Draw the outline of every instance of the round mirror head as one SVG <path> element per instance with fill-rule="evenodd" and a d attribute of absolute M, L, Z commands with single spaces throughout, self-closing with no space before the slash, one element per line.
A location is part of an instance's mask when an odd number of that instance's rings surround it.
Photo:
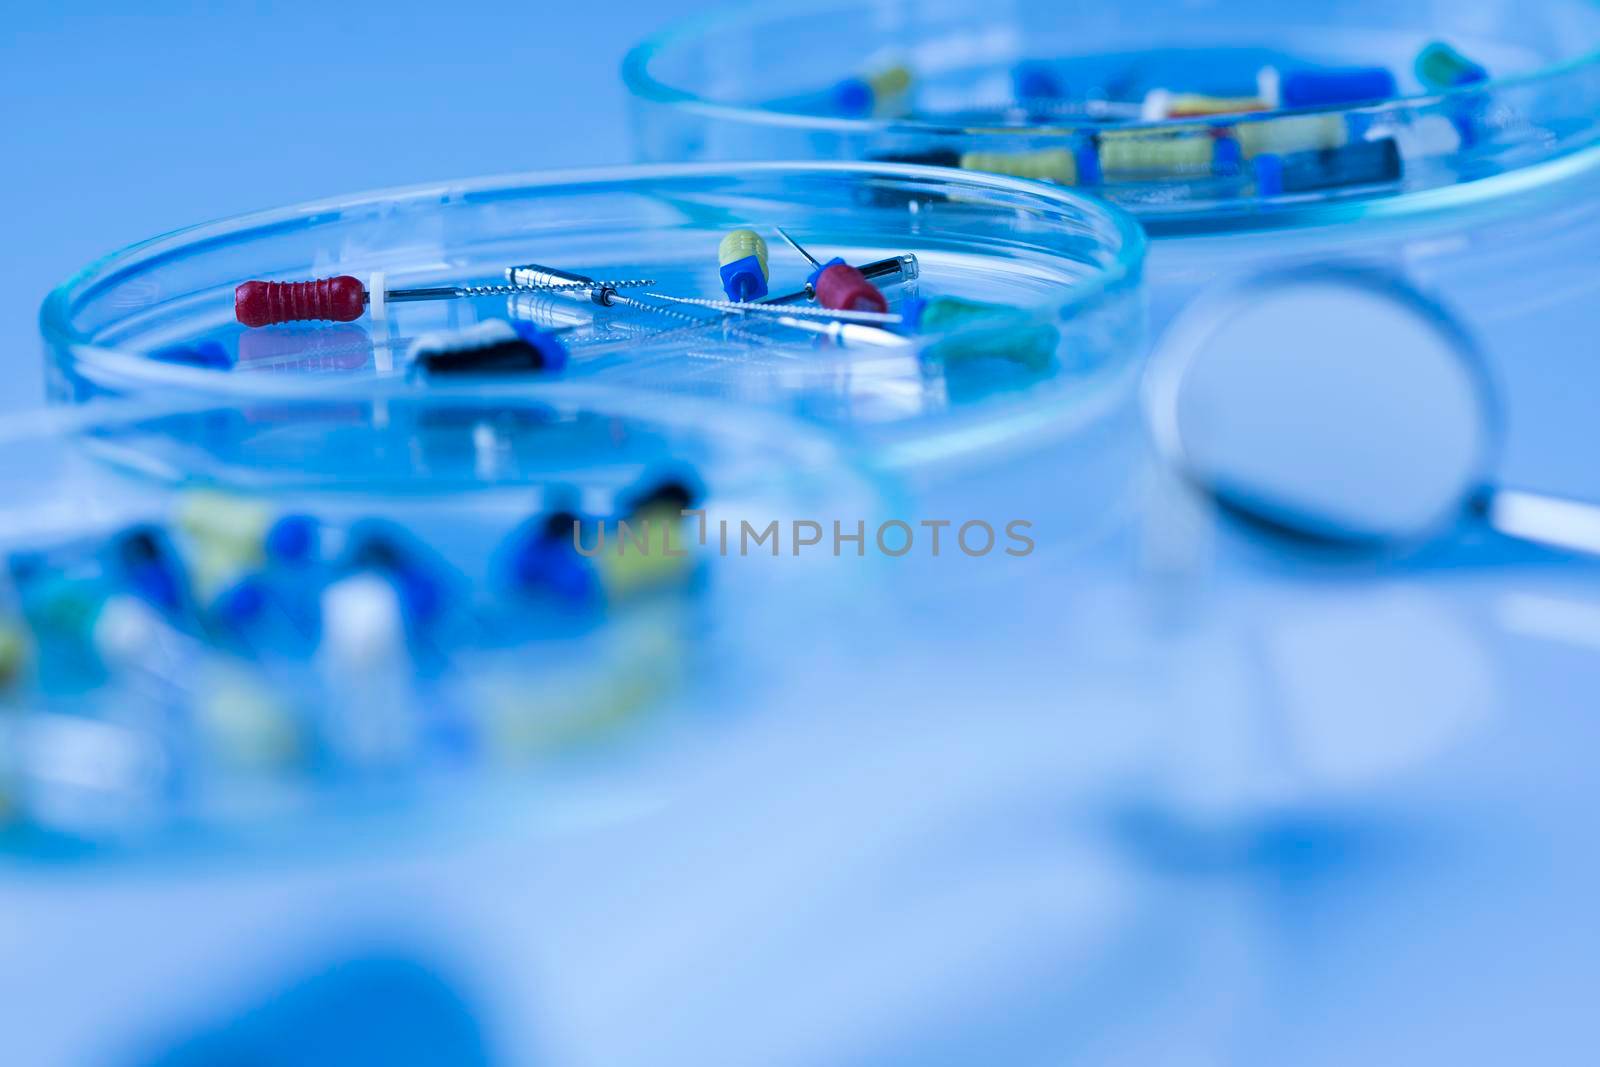
<path fill-rule="evenodd" d="M 1146 392 L 1147 410 L 1159 448 L 1195 484 L 1229 510 L 1279 531 L 1310 540 L 1370 545 L 1417 539 L 1458 518 L 1470 495 L 1480 487 L 1498 441 L 1491 394 L 1474 344 L 1445 311 L 1396 280 L 1363 272 L 1318 268 L 1261 278 L 1194 304 L 1164 333 L 1153 361 Z"/>

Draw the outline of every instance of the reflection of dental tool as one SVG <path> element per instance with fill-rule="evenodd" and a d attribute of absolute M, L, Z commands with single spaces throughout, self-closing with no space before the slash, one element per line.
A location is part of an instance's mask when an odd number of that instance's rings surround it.
<path fill-rule="evenodd" d="M 913 78 L 911 70 L 904 65 L 896 64 L 881 68 L 873 73 L 848 77 L 835 84 L 829 92 L 829 98 L 833 107 L 839 114 L 852 117 L 864 117 L 880 112 L 905 95 L 910 88 Z"/>
<path fill-rule="evenodd" d="M 559 372 L 568 363 L 568 352 L 557 335 L 575 327 L 565 327 L 552 331 L 528 322 L 514 323 L 494 318 L 463 330 L 425 334 L 415 339 L 407 349 L 406 360 L 408 367 L 430 374 L 482 374 L 524 371 Z"/>

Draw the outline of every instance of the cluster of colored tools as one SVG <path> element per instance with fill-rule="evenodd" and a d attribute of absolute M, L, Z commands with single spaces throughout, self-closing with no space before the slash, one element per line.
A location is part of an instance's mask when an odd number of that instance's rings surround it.
<path fill-rule="evenodd" d="M 1012 69 L 1013 99 L 1001 109 L 1007 120 L 990 116 L 990 125 L 1049 125 L 1070 117 L 1080 127 L 1069 146 L 1016 152 L 942 147 L 880 155 L 881 160 L 978 170 L 1083 187 L 1169 180 L 1221 182 L 1216 194 L 1263 198 L 1333 189 L 1387 185 L 1403 180 L 1408 158 L 1473 144 L 1480 135 L 1478 106 L 1470 101 L 1454 101 L 1438 130 L 1370 131 L 1365 117 L 1340 111 L 1394 99 L 1400 91 L 1396 77 L 1387 67 L 1264 67 L 1256 71 L 1254 92 L 1223 96 L 1153 87 L 1134 100 L 1105 99 L 1095 89 L 1074 95 L 1064 61 L 1027 60 Z M 1438 94 L 1486 82 L 1486 69 L 1443 42 L 1424 47 L 1414 60 L 1415 77 L 1426 91 Z M 902 111 L 903 116 L 950 122 L 949 114 Z M 908 101 L 909 74 L 895 81 L 897 101 Z M 978 121 L 976 113 L 959 116 L 968 127 Z M 1179 125 L 1150 125 L 1172 120 L 1203 120 Z"/>
<path fill-rule="evenodd" d="M 802 284 L 791 292 L 771 293 L 768 242 L 752 228 L 738 228 L 725 235 L 718 246 L 718 273 L 725 299 L 666 294 L 649 278 L 601 279 L 537 263 L 506 267 L 503 283 L 387 289 L 382 273 L 366 281 L 347 275 L 300 282 L 247 281 L 235 289 L 235 316 L 250 329 L 299 322 L 351 322 L 369 311 L 378 319 L 392 303 L 507 295 L 511 320 L 492 319 L 464 329 L 426 333 L 409 340 L 404 364 L 409 372 L 426 376 L 559 372 L 573 360 L 572 334 L 593 324 L 594 314 L 624 312 L 671 323 L 617 334 L 596 332 L 585 344 L 610 339 L 633 345 L 646 338 L 690 333 L 733 323 L 813 334 L 839 346 L 908 348 L 930 334 L 949 335 L 924 348 L 930 357 L 948 361 L 997 357 L 1037 370 L 1049 365 L 1060 337 L 1053 324 L 1024 309 L 951 297 L 904 296 L 893 309 L 882 286 L 915 282 L 921 269 L 916 255 L 907 253 L 853 266 L 840 257 L 819 260 L 781 226 L 774 229 L 811 267 Z M 210 368 L 230 367 L 227 348 L 215 340 L 157 350 L 152 358 Z"/>
<path fill-rule="evenodd" d="M 114 679 L 120 666 L 149 667 L 152 649 L 179 647 L 253 663 L 311 662 L 355 649 L 359 660 L 399 657 L 419 668 L 449 663 L 454 649 L 500 645 L 555 624 L 581 627 L 646 594 L 685 587 L 698 567 L 683 515 L 700 497 L 692 479 L 675 474 L 644 481 L 619 497 L 613 515 L 598 517 L 562 506 L 534 516 L 503 537 L 493 556 L 488 582 L 470 580 L 402 525 L 378 518 L 333 525 L 301 512 L 275 514 L 261 503 L 207 491 L 190 493 L 170 524 L 138 524 L 101 538 L 11 553 L 0 592 L 0 693 L 30 681 L 46 696 L 92 689 Z"/>
<path fill-rule="evenodd" d="M 1073 117 L 1110 122 L 1149 121 L 1239 113 L 1352 106 L 1389 100 L 1400 93 L 1399 81 L 1390 69 L 1380 66 L 1298 66 L 1285 69 L 1270 64 L 1254 71 L 1254 91 L 1223 96 L 1151 86 L 1140 99 L 1108 98 L 1099 86 L 1083 86 L 1075 93 L 1072 60 L 1026 59 L 1011 68 L 1012 97 L 1004 108 L 1023 113 L 1017 117 L 1044 120 L 1070 113 Z M 944 112 L 914 110 L 914 72 L 904 65 L 895 64 L 842 80 L 814 100 L 828 113 L 849 118 L 876 116 L 930 119 L 944 118 Z M 1434 40 L 1420 50 L 1411 65 L 1418 84 L 1427 92 L 1446 92 L 1482 83 L 1489 79 L 1488 70 L 1447 43 Z"/>
<path fill-rule="evenodd" d="M 1220 96 L 1155 87 L 1146 90 L 1142 101 L 1112 102 L 1102 117 L 1146 121 L 1287 110 L 1347 107 L 1390 100 L 1400 93 L 1399 81 L 1389 68 L 1378 66 L 1280 68 L 1269 65 L 1256 70 L 1254 94 Z M 1412 66 L 1418 82 L 1428 92 L 1442 92 L 1469 86 L 1488 80 L 1487 70 L 1444 42 L 1431 42 L 1418 53 Z M 1053 105 L 1073 105 L 1074 98 L 1068 87 L 1069 81 L 1051 62 L 1031 60 L 1018 64 L 1012 71 L 1014 96 L 1019 106 L 1050 110 Z"/>

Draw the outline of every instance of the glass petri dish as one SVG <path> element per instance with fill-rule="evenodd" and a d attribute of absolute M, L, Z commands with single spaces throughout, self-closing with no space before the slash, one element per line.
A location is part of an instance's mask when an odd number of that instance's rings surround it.
<path fill-rule="evenodd" d="M 802 164 L 645 168 L 487 179 L 341 198 L 194 227 L 107 256 L 50 294 L 41 317 L 56 400 L 79 401 L 110 393 L 193 390 L 243 399 L 398 381 L 421 391 L 439 383 L 407 363 L 407 348 L 420 334 L 464 330 L 496 318 L 560 330 L 569 355 L 561 380 L 612 384 L 659 395 L 731 401 L 827 424 L 895 453 L 894 466 L 915 463 L 1090 423 L 1131 395 L 1143 322 L 1138 288 L 1143 237 L 1128 216 L 1072 193 L 1000 176 L 891 165 Z M 801 326 L 656 300 L 651 293 L 722 299 L 717 246 L 728 230 L 751 226 L 768 236 L 771 295 L 803 289 L 811 266 L 776 238 L 779 225 L 818 254 L 861 264 L 911 255 L 915 266 L 882 283 L 892 316 L 914 295 L 1006 306 L 1002 326 L 981 315 L 938 323 L 929 311 L 917 333 L 864 324 L 874 344 L 821 337 Z M 653 287 L 620 291 L 651 306 L 598 306 L 584 294 L 534 293 L 387 304 L 382 319 L 247 328 L 235 321 L 234 288 L 248 279 L 284 280 L 384 272 L 385 288 L 505 282 L 507 267 L 533 262 L 608 280 L 647 279 Z M 520 385 L 538 377 L 527 372 L 494 382 Z"/>
<path fill-rule="evenodd" d="M 724 412 L 713 420 L 689 402 L 664 413 L 647 395 L 562 384 L 492 399 L 464 389 L 225 403 L 120 401 L 52 411 L 3 424 L 0 601 L 0 852 L 28 855 L 135 846 L 346 845 L 353 830 L 385 824 L 459 834 L 467 827 L 583 825 L 649 807 L 669 790 L 667 767 L 786 675 L 772 649 L 800 634 L 820 655 L 833 631 L 810 624 L 846 585 L 858 604 L 871 602 L 871 563 L 807 552 L 776 557 L 718 542 L 723 522 L 786 522 L 798 514 L 874 518 L 883 504 L 877 484 L 806 428 Z"/>
<path fill-rule="evenodd" d="M 957 167 L 1005 170 L 1091 191 L 1134 212 L 1153 239 L 1146 271 L 1153 331 L 1214 286 L 1308 262 L 1349 261 L 1390 271 L 1440 300 L 1482 344 L 1503 383 L 1512 429 L 1503 476 L 1548 490 L 1600 496 L 1600 475 L 1577 458 L 1600 444 L 1580 398 L 1600 387 L 1593 337 L 1600 335 L 1600 279 L 1592 252 L 1600 233 L 1600 8 L 1588 0 L 1560 0 L 1531 9 L 1500 0 L 1469 7 L 1335 2 L 1288 6 L 1252 0 L 1159 0 L 1131 20 L 1121 10 L 1082 3 L 828 0 L 799 12 L 744 8 L 685 22 L 635 47 L 623 70 L 635 100 L 635 146 L 641 160 L 771 158 L 913 159 Z M 1284 75 L 1376 66 L 1388 72 L 1375 98 L 1317 104 L 1286 93 Z M 1226 114 L 1185 114 L 1177 96 L 1245 98 L 1240 107 L 1292 101 L 1297 106 Z M 1434 41 L 1447 44 L 1487 76 L 1456 66 L 1454 83 L 1418 59 Z"/>
<path fill-rule="evenodd" d="M 1119 11 L 1084 3 L 1012 2 L 991 6 L 941 0 L 913 5 L 889 0 L 828 0 L 799 11 L 743 9 L 684 22 L 634 48 L 624 62 L 624 76 L 635 97 L 638 152 L 643 158 L 905 158 L 976 170 L 992 170 L 1087 187 L 1136 211 L 1145 220 L 1216 227 L 1229 215 L 1269 216 L 1341 200 L 1387 197 L 1478 180 L 1570 154 L 1600 140 L 1600 10 L 1586 0 L 1561 0 L 1528 14 L 1509 2 L 1444 13 L 1431 4 L 1320 3 L 1291 9 L 1257 0 L 1155 3 L 1133 21 Z M 1377 143 L 1401 158 L 1397 167 L 1367 171 L 1361 148 Z M 1275 185 L 1254 161 L 1270 154 L 1283 169 Z M 1315 162 L 1295 153 L 1324 151 L 1328 173 L 1299 172 Z"/>

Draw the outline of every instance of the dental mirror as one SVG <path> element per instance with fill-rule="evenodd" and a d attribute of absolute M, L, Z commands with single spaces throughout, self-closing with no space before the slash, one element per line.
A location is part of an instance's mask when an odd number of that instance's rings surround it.
<path fill-rule="evenodd" d="M 1444 310 L 1397 279 L 1364 271 L 1318 267 L 1261 278 L 1193 304 L 1162 337 L 1145 386 L 1146 413 L 1158 448 L 1186 479 L 1225 510 L 1256 525 L 1298 540 L 1373 550 L 1401 548 L 1440 536 L 1465 521 L 1482 521 L 1507 535 L 1600 555 L 1600 507 L 1498 488 L 1490 483 L 1501 440 L 1496 397 L 1475 344 Z"/>

